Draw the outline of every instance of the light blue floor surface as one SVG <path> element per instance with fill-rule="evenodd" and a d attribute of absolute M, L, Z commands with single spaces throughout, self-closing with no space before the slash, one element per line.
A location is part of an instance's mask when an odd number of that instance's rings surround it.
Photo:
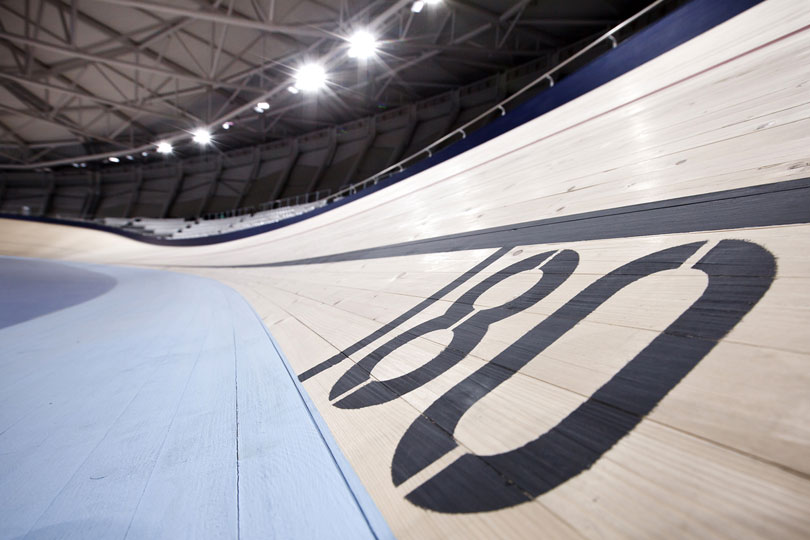
<path fill-rule="evenodd" d="M 0 538 L 124 538 L 359 539 L 392 536 L 389 529 L 341 453 L 258 317 L 237 293 L 215 281 L 167 272 L 55 262 L 0 257 Z"/>

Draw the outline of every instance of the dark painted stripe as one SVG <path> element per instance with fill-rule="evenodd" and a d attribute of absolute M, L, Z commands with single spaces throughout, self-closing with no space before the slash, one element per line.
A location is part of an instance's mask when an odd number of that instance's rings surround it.
<path fill-rule="evenodd" d="M 208 237 L 169 240 L 144 236 L 96 223 L 87 223 L 51 218 L 0 214 L 0 218 L 17 219 L 81 227 L 113 233 L 150 244 L 177 246 L 194 246 L 215 244 L 257 235 L 308 219 L 344 205 L 406 179 L 501 135 L 583 95 L 705 32 L 756 5 L 763 0 L 694 0 L 637 33 L 558 83 L 496 120 L 471 134 L 464 139 L 441 150 L 405 170 L 355 194 L 313 211 L 277 222 L 256 227 Z"/>
<path fill-rule="evenodd" d="M 672 199 L 562 217 L 526 222 L 402 243 L 317 257 L 269 263 L 217 267 L 268 267 L 328 263 L 402 256 L 526 245 L 646 236 L 806 223 L 810 222 L 810 178 L 795 180 Z"/>

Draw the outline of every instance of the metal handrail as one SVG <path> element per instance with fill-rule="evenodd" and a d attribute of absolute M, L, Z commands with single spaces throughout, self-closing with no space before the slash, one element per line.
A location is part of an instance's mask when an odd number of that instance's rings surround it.
<path fill-rule="evenodd" d="M 506 114 L 505 106 L 545 80 L 549 80 L 549 87 L 554 87 L 554 80 L 552 75 L 582 56 L 595 47 L 606 40 L 611 41 L 612 48 L 617 47 L 617 41 L 613 35 L 667 0 L 656 0 L 646 7 L 629 18 L 620 23 L 573 55 L 550 69 L 516 92 L 453 131 L 447 134 L 425 147 L 405 158 L 362 181 L 347 187 L 335 193 L 334 198 L 344 196 L 351 191 L 356 191 L 357 186 L 366 184 L 373 179 L 380 179 L 385 176 L 393 174 L 395 169 L 401 169 L 404 164 L 421 154 L 427 152 L 431 157 L 433 148 L 459 134 L 466 139 L 466 129 L 497 111 L 501 110 L 501 116 Z"/>
<path fill-rule="evenodd" d="M 371 185 L 376 185 L 380 180 L 405 170 L 405 164 L 425 153 L 431 158 L 436 147 L 456 136 L 461 135 L 462 139 L 466 139 L 468 129 L 478 122 L 499 111 L 501 117 L 507 114 L 506 106 L 542 82 L 548 79 L 549 89 L 555 85 L 553 75 L 585 54 L 606 40 L 611 42 L 611 47 L 615 48 L 618 43 L 614 35 L 667 0 L 656 0 L 643 9 L 607 31 L 573 55 L 553 67 L 517 91 L 459 127 L 417 151 L 367 178 L 343 188 L 333 194 L 331 190 L 321 190 L 311 193 L 266 202 L 254 207 L 239 208 L 228 212 L 208 214 L 202 219 L 217 219 L 255 213 L 260 211 L 321 201 L 325 198 L 327 203 L 334 202 L 364 189 Z M 299 203 L 302 196 L 307 198 L 303 203 Z M 322 191 L 326 191 L 325 195 L 321 197 Z M 312 194 L 316 198 L 310 201 Z M 289 204 L 295 199 L 295 204 Z"/>
<path fill-rule="evenodd" d="M 550 88 L 556 84 L 553 75 L 585 54 L 604 41 L 610 41 L 613 49 L 618 44 L 614 34 L 621 30 L 661 4 L 667 0 L 656 0 L 646 7 L 600 36 L 576 53 L 539 76 L 525 86 L 459 127 L 419 150 L 365 179 L 345 187 L 331 195 L 331 190 L 326 196 L 327 202 L 333 202 L 367 188 L 369 184 L 375 185 L 384 178 L 405 171 L 405 164 L 426 153 L 430 159 L 433 155 L 436 147 L 456 136 L 461 135 L 462 139 L 466 139 L 468 129 L 478 122 L 500 110 L 500 116 L 507 115 L 506 105 L 512 102 L 542 82 L 547 80 Z M 275 209 L 278 201 L 271 201 L 262 205 L 272 205 Z M 316 197 L 315 202 L 322 199 Z"/>

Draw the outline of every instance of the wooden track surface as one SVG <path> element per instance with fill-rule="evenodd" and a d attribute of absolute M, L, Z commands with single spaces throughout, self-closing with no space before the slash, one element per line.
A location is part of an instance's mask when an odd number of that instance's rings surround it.
<path fill-rule="evenodd" d="M 600 88 L 479 147 L 398 184 L 327 213 L 269 233 L 224 244 L 185 248 L 157 247 L 90 230 L 7 220 L 0 222 L 0 252 L 13 255 L 168 268 L 217 279 L 241 293 L 257 311 L 279 344 L 394 533 L 401 538 L 626 538 L 630 537 L 807 538 L 810 522 L 810 194 L 810 88 L 810 9 L 804 0 L 769 0 Z M 525 269 L 512 266 L 534 257 Z M 700 197 L 719 193 L 711 203 Z"/>

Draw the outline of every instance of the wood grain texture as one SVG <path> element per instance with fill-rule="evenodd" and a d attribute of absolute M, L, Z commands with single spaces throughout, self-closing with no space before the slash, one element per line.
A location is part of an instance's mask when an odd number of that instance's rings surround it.
<path fill-rule="evenodd" d="M 130 265 L 152 265 L 216 279 L 238 291 L 263 319 L 395 535 L 402 538 L 475 538 L 548 536 L 554 538 L 805 538 L 810 527 L 810 370 L 810 211 L 806 179 L 810 174 L 810 11 L 801 0 L 769 0 L 592 92 L 470 151 L 395 185 L 321 215 L 266 234 L 218 245 L 180 248 L 152 246 L 98 232 L 37 223 L 1 221 L 0 249 L 7 254 Z M 561 276 L 564 250 L 576 253 L 576 264 L 560 283 L 496 320 L 485 319 L 544 280 Z M 544 437 L 558 445 L 556 453 L 524 453 L 535 461 L 510 461 L 504 456 Z M 510 265 L 544 253 L 543 262 L 509 275 Z M 381 400 L 338 403 L 365 387 Z M 575 412 L 594 429 L 566 428 Z M 425 467 L 411 464 L 430 449 L 441 447 Z M 535 495 L 527 483 L 543 480 L 554 486 Z M 564 472 L 578 458 L 590 463 L 577 473 Z M 504 379 L 480 395 L 487 375 Z M 492 495 L 504 486 L 518 501 Z M 498 503 L 505 507 L 480 511 L 462 510 Z M 609 275 L 623 282 L 608 294 Z M 335 386 L 352 370 L 351 385 Z M 462 463 L 470 474 L 452 476 Z M 501 483 L 481 484 L 490 474 Z"/>

